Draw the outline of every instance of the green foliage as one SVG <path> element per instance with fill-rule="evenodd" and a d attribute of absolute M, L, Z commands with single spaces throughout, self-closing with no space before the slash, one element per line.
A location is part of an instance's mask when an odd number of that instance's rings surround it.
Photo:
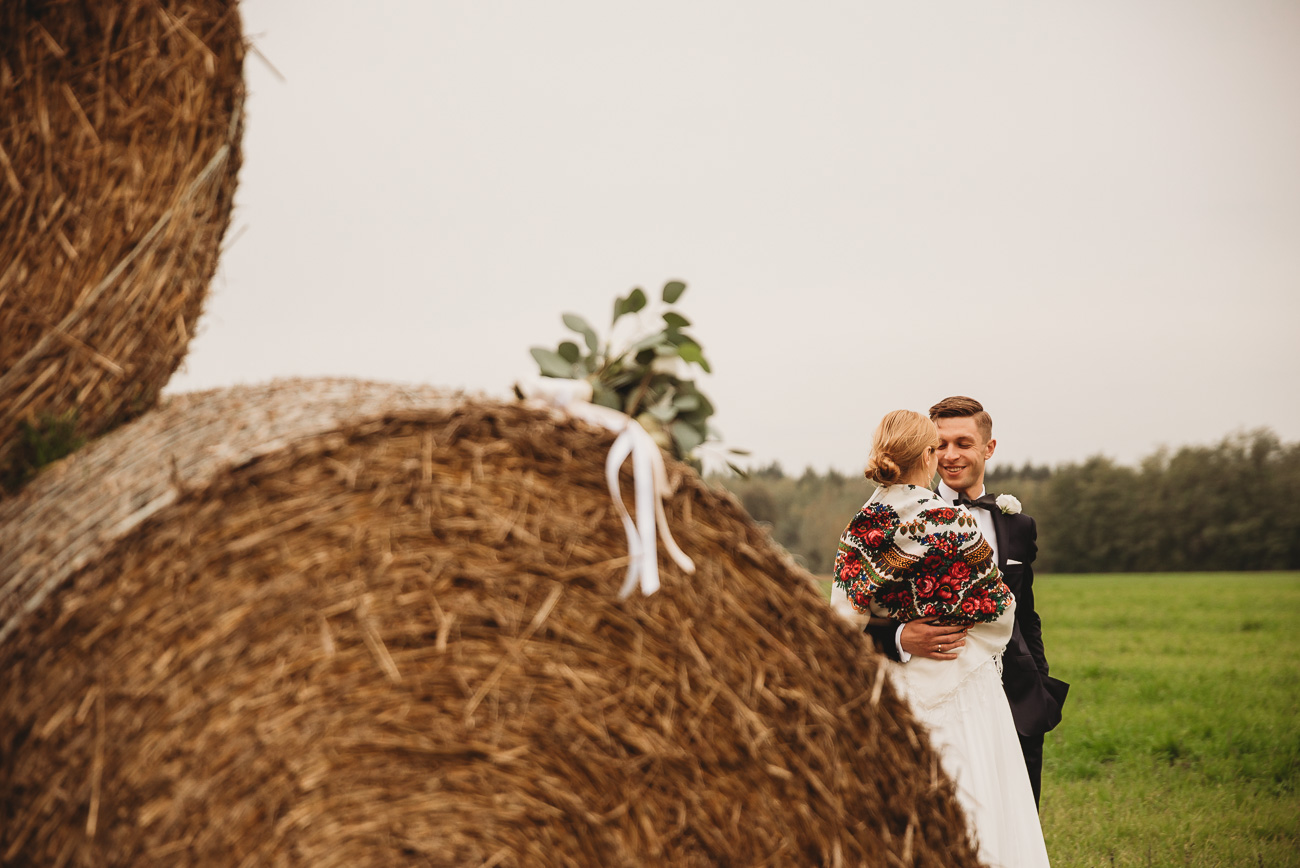
<path fill-rule="evenodd" d="M 582 346 L 571 340 L 562 341 L 555 350 L 535 346 L 530 351 L 544 377 L 588 380 L 593 386 L 593 402 L 632 415 L 660 446 L 681 459 L 693 461 L 697 447 L 715 437 L 707 421 L 714 413 L 714 405 L 687 374 L 692 364 L 707 373 L 712 369 L 698 341 L 685 330 L 692 324 L 683 314 L 667 306 L 677 303 L 687 288 L 681 280 L 665 283 L 661 295 L 663 306 L 652 328 L 616 346 L 613 339 L 615 327 L 624 316 L 641 314 L 649 304 L 645 291 L 636 287 L 625 297 L 615 298 L 609 334 L 604 343 L 586 319 L 568 312 L 561 317 L 565 326 L 582 337 Z M 728 450 L 733 454 L 745 454 L 737 450 Z"/>
<path fill-rule="evenodd" d="M 1039 526 L 1039 552 L 1036 568 L 1041 572 L 1130 572 L 1300 569 L 1300 501 L 1293 493 L 1300 490 L 1300 443 L 1282 444 L 1273 433 L 1263 430 L 1228 437 L 1214 447 L 1194 446 L 1154 453 L 1134 469 L 1100 456 L 1056 467 L 991 468 L 985 483 L 990 492 L 1015 494 Z M 787 479 L 777 464 L 752 472 L 748 480 L 717 479 L 736 493 L 755 518 L 772 524 L 774 538 L 816 573 L 829 572 L 840 532 L 872 490 L 866 481 L 847 482 L 833 470 L 823 477 L 808 470 L 799 480 Z"/>
<path fill-rule="evenodd" d="M 1137 468 L 1124 467 L 1102 457 L 1059 467 L 1045 476 L 1037 469 L 989 474 L 988 489 L 1016 493 L 1039 524 L 1039 569 L 1051 572 L 1119 572 L 1300 569 L 1300 503 L 1293 495 L 1300 487 L 1300 443 L 1282 444 L 1273 432 L 1260 430 L 1228 437 L 1215 446 L 1186 446 L 1172 453 L 1163 450 L 1146 458 Z"/>
<path fill-rule="evenodd" d="M 752 471 L 746 478 L 716 477 L 712 481 L 734 492 L 754 520 L 770 525 L 772 538 L 794 556 L 798 562 L 814 573 L 823 574 L 831 571 L 840 536 L 849 520 L 871 494 L 874 486 L 864 478 L 850 478 L 831 472 L 822 478 L 809 469 L 798 479 L 785 476 L 777 464 Z"/>
<path fill-rule="evenodd" d="M 85 439 L 78 431 L 77 416 L 74 411 L 59 415 L 42 414 L 35 423 L 25 420 L 20 425 L 19 442 L 0 478 L 0 484 L 12 493 L 38 474 L 42 468 L 74 452 L 85 443 Z"/>

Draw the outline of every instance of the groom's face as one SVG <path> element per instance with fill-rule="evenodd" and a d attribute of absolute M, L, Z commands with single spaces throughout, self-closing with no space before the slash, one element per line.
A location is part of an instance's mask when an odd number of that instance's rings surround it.
<path fill-rule="evenodd" d="M 970 496 L 977 495 L 983 486 L 985 463 L 993 454 L 996 444 L 994 439 L 985 440 L 978 428 L 973 417 L 937 418 L 935 422 L 939 434 L 938 469 L 942 480 L 955 491 Z"/>

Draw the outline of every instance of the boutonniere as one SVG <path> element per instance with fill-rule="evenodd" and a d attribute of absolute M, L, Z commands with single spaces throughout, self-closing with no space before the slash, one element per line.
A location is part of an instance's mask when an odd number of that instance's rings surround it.
<path fill-rule="evenodd" d="M 1009 494 L 1002 494 L 997 496 L 995 502 L 1003 514 L 1019 514 L 1022 510 L 1021 502 L 1014 496 Z"/>

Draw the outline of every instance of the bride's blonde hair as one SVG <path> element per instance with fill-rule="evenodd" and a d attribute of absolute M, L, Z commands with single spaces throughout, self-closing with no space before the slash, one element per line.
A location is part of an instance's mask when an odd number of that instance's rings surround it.
<path fill-rule="evenodd" d="M 922 461 L 928 449 L 937 446 L 939 438 L 936 426 L 929 418 L 917 412 L 909 410 L 895 410 L 885 415 L 874 432 L 872 450 L 865 472 L 867 478 L 881 485 L 896 484 L 909 475 Z"/>

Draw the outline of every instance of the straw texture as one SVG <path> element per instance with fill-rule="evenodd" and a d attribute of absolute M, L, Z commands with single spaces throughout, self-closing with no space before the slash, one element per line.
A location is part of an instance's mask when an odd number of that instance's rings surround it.
<path fill-rule="evenodd" d="M 243 44 L 235 0 L 61 0 L 61 2 L 0 2 L 0 348 L 0 478 L 13 460 L 21 423 L 74 414 L 83 435 L 93 437 L 150 408 L 183 357 L 214 270 L 230 214 L 240 156 Z"/>
<path fill-rule="evenodd" d="M 865 640 L 834 618 L 810 582 L 727 495 L 707 488 L 688 467 L 669 461 L 675 490 L 666 508 L 676 537 L 699 569 L 688 577 L 664 558 L 661 593 L 618 601 L 627 546 L 602 476 L 612 436 L 541 407 L 358 382 L 297 381 L 178 397 L 61 463 L 0 508 L 0 598 L 7 636 L 0 640 L 0 861 L 6 864 L 129 865 L 891 865 L 977 865 L 950 784 Z"/>

